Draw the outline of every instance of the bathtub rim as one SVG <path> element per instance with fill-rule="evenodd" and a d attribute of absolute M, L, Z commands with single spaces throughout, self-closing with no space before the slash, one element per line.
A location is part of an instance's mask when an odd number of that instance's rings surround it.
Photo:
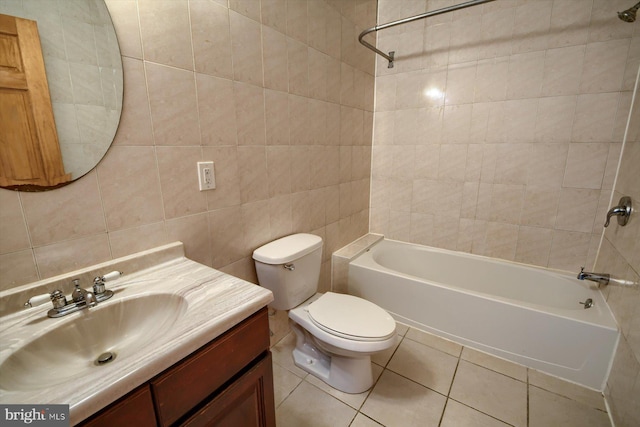
<path fill-rule="evenodd" d="M 568 272 L 482 256 L 389 239 L 381 239 L 350 259 L 348 265 L 348 279 L 350 283 L 347 293 L 369 299 L 376 303 L 376 296 L 358 293 L 367 288 L 366 284 L 368 280 L 373 280 L 374 288 L 385 285 L 392 275 L 404 281 L 413 282 L 411 286 L 418 286 L 423 283 L 427 286 L 435 286 L 441 289 L 486 300 L 490 303 L 503 305 L 547 316 L 576 324 L 581 324 L 580 328 L 594 328 L 594 335 L 587 331 L 581 342 L 586 343 L 592 342 L 589 337 L 598 336 L 605 340 L 593 350 L 573 350 L 581 354 L 590 355 L 585 358 L 581 368 L 577 368 L 561 363 L 556 359 L 539 358 L 533 354 L 513 352 L 509 347 L 502 348 L 491 341 L 484 343 L 478 337 L 460 335 L 454 330 L 441 329 L 442 324 L 437 322 L 429 327 L 429 319 L 412 318 L 412 312 L 404 312 L 393 308 L 396 304 L 385 308 L 383 301 L 378 302 L 398 321 L 415 328 L 482 352 L 522 365 L 528 368 L 579 386 L 600 392 L 604 391 L 613 365 L 616 349 L 621 339 L 622 334 L 615 318 L 602 293 L 597 288 L 585 287 L 581 282 L 575 283 L 588 291 L 599 296 L 604 303 L 601 311 L 603 321 L 594 320 L 592 314 L 585 319 L 536 307 L 505 298 L 489 297 L 485 294 L 438 283 L 426 280 L 420 277 L 402 273 L 385 267 L 375 262 L 370 254 L 372 248 L 385 240 L 398 244 L 422 247 L 438 252 L 451 253 L 455 256 L 460 256 L 487 259 L 492 262 L 505 263 L 536 270 L 542 270 L 575 280 Z M 351 283 L 351 275 L 359 269 L 367 276 L 375 275 L 369 279 L 358 280 L 354 288 Z M 366 264 L 361 266 L 356 260 L 368 257 L 375 267 Z M 591 310 L 564 309 L 569 313 L 588 314 Z M 382 275 L 379 281 L 374 278 L 376 274 Z M 356 265 L 358 269 L 351 270 L 352 263 Z"/>
<path fill-rule="evenodd" d="M 531 369 L 541 373 L 578 386 L 599 392 L 604 392 L 614 361 L 614 356 L 611 357 L 606 368 L 606 374 L 600 386 L 596 387 L 582 383 L 574 379 L 564 377 L 554 373 L 551 373 L 549 369 L 545 370 L 545 367 L 556 366 L 555 364 L 495 347 L 449 333 L 413 320 L 391 311 L 387 310 L 392 317 L 398 322 L 404 325 L 464 347 L 492 356 L 510 363 L 514 363 L 527 369 Z M 616 350 L 621 339 L 621 333 L 618 331 L 613 348 Z M 531 366 L 537 363 L 544 366 Z M 508 354 L 512 358 L 507 357 Z"/>
<path fill-rule="evenodd" d="M 392 239 L 384 237 L 364 249 L 350 260 L 348 264 L 366 268 L 370 268 L 391 275 L 398 275 L 405 278 L 426 282 L 430 285 L 453 290 L 454 292 L 468 293 L 477 297 L 549 314 L 568 319 L 609 329 L 614 329 L 620 332 L 620 328 L 602 292 L 595 284 L 591 285 L 591 282 L 584 283 L 573 277 L 571 272 L 564 270 L 554 269 L 480 255 Z M 592 308 L 584 309 L 577 306 L 575 309 L 551 307 L 526 301 L 512 299 L 497 295 L 493 295 L 456 286 L 441 283 L 391 269 L 380 264 L 373 259 L 372 251 L 375 247 L 383 245 L 385 241 L 401 245 L 423 248 L 429 251 L 446 254 L 451 256 L 474 259 L 479 259 L 492 264 L 506 264 L 529 270 L 538 271 L 567 280 L 587 291 L 594 300 Z M 368 257 L 370 259 L 369 263 L 364 262 Z"/>

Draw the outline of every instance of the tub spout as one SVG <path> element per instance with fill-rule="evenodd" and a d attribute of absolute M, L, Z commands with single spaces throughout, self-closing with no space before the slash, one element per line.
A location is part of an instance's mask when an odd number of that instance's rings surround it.
<path fill-rule="evenodd" d="M 583 267 L 581 267 L 581 270 L 576 277 L 580 280 L 588 280 L 593 281 L 598 283 L 598 287 L 605 286 L 609 284 L 610 278 L 610 274 L 602 273 L 585 272 Z"/>

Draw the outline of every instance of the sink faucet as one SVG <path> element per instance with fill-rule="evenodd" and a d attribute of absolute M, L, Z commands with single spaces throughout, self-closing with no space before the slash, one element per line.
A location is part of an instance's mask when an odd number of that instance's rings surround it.
<path fill-rule="evenodd" d="M 80 304 L 84 303 L 85 307 L 94 307 L 97 303 L 94 293 L 90 291 L 84 289 L 80 287 L 79 283 L 79 279 L 74 279 L 73 284 L 75 285 L 75 289 L 73 290 L 71 295 L 72 299 L 75 303 Z"/>
<path fill-rule="evenodd" d="M 609 284 L 610 278 L 610 274 L 602 273 L 585 272 L 583 267 L 581 267 L 581 271 L 577 274 L 577 279 L 582 280 L 588 280 L 593 281 L 598 283 L 598 287 L 605 286 Z"/>
<path fill-rule="evenodd" d="M 89 307 L 94 307 L 99 303 L 107 300 L 114 295 L 114 291 L 106 289 L 104 282 L 120 277 L 123 273 L 119 271 L 114 271 L 103 276 L 99 276 L 94 279 L 92 289 L 86 289 L 80 288 L 80 279 L 74 279 L 72 282 L 75 287 L 71 294 L 71 300 L 67 302 L 67 299 L 61 290 L 55 290 L 51 294 L 47 293 L 31 297 L 24 305 L 26 307 L 33 307 L 44 303 L 49 300 L 53 303 L 53 308 L 47 312 L 47 316 L 54 318 L 61 317 Z"/>

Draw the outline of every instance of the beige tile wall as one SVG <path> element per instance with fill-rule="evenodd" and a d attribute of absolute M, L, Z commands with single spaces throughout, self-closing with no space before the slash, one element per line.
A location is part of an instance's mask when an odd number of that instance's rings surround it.
<path fill-rule="evenodd" d="M 330 253 L 368 231 L 371 134 L 373 119 L 374 55 L 354 41 L 359 31 L 376 23 L 376 0 L 188 0 L 107 0 L 107 4 L 115 25 L 123 57 L 125 85 L 124 110 L 114 144 L 95 171 L 66 187 L 45 193 L 18 193 L 0 189 L 0 291 L 175 240 L 184 241 L 188 257 L 255 282 L 251 253 L 257 246 L 292 232 L 315 232 L 325 239 L 322 287 L 329 287 Z M 198 192 L 196 161 L 212 159 L 215 163 L 217 190 Z"/>
<path fill-rule="evenodd" d="M 395 68 L 387 69 L 385 59 L 378 58 L 373 154 L 370 231 L 396 239 L 572 271 L 594 263 L 613 184 L 640 57 L 640 26 L 619 21 L 615 12 L 630 7 L 628 0 L 499 0 L 489 3 L 378 32 L 378 47 L 384 51 L 396 50 Z M 453 0 L 379 0 L 379 23 L 383 23 L 458 3 Z"/>
<path fill-rule="evenodd" d="M 601 249 L 596 264 L 597 271 L 610 273 L 613 277 L 621 279 L 634 286 L 625 286 L 609 285 L 605 290 L 608 302 L 616 317 L 622 334 L 610 376 L 607 383 L 606 396 L 611 408 L 617 427 L 628 427 L 640 425 L 640 336 L 640 216 L 638 216 L 640 203 L 640 172 L 637 167 L 640 163 L 640 93 L 636 87 L 633 108 L 625 142 L 619 171 L 617 177 L 612 202 L 615 207 L 621 196 L 630 196 L 635 210 L 626 226 L 622 227 L 618 225 L 616 220 L 612 220 L 611 224 L 605 231 Z"/>

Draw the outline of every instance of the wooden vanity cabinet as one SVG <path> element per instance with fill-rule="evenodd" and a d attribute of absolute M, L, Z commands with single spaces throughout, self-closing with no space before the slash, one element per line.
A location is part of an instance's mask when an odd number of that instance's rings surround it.
<path fill-rule="evenodd" d="M 220 394 L 214 398 L 180 425 L 187 427 L 217 426 L 222 427 L 258 426 L 275 426 L 275 407 L 266 403 L 271 399 L 273 403 L 273 384 L 271 355 L 269 354 L 256 364 L 252 368 Z"/>
<path fill-rule="evenodd" d="M 156 418 L 153 405 L 153 401 L 149 385 L 145 384 L 102 410 L 98 415 L 93 417 L 87 421 L 81 423 L 82 426 L 91 427 L 135 426 L 138 427 L 153 427 L 157 426 Z"/>
<path fill-rule="evenodd" d="M 93 427 L 123 425 L 142 427 L 149 425 L 164 427 L 182 425 L 192 427 L 198 426 L 269 427 L 275 426 L 275 413 L 271 354 L 269 350 L 269 334 L 267 309 L 264 308 L 214 340 L 81 424 Z M 154 419 L 149 422 L 148 413 L 154 414 Z"/>

